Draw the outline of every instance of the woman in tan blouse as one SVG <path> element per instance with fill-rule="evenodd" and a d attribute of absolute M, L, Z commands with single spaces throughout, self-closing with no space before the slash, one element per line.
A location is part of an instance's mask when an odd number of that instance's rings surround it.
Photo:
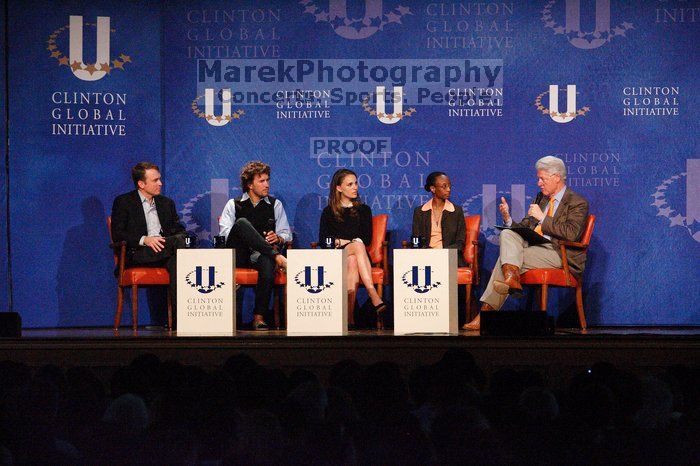
<path fill-rule="evenodd" d="M 432 193 L 432 199 L 414 210 L 412 229 L 412 235 L 421 238 L 422 248 L 444 248 L 457 249 L 459 265 L 466 266 L 462 252 L 465 243 L 466 229 L 463 210 L 461 207 L 450 202 L 451 184 L 448 176 L 442 172 L 431 172 L 426 179 L 425 190 Z"/>

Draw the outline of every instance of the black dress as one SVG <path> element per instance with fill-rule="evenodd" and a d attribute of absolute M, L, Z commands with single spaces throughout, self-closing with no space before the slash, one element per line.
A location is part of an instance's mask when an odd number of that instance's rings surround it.
<path fill-rule="evenodd" d="M 338 239 L 351 240 L 357 238 L 361 239 L 365 246 L 369 246 L 372 239 L 372 213 L 370 208 L 366 203 L 351 207 L 343 208 L 343 220 L 338 222 L 329 205 L 324 209 L 321 216 L 319 230 L 319 244 L 323 243 L 324 238 L 331 237 Z"/>

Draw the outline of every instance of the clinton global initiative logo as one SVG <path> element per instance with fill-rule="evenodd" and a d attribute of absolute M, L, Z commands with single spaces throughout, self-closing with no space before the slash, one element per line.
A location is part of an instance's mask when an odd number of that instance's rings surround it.
<path fill-rule="evenodd" d="M 324 266 L 313 267 L 309 266 L 305 266 L 303 270 L 300 271 L 293 277 L 296 284 L 310 293 L 315 294 L 319 293 L 333 286 L 334 282 L 325 282 L 325 277 L 327 273 L 324 269 Z"/>
<path fill-rule="evenodd" d="M 570 43 L 574 46 L 581 49 L 594 49 L 612 41 L 616 37 L 626 37 L 627 30 L 634 29 L 633 24 L 625 21 L 620 23 L 613 27 L 611 21 L 610 0 L 595 0 L 595 27 L 591 30 L 582 30 L 581 21 L 581 0 L 565 0 L 565 19 L 564 24 L 558 23 L 554 18 L 552 10 L 557 3 L 562 3 L 555 0 L 549 0 L 543 9 L 541 18 L 546 28 L 552 29 L 556 35 L 565 35 Z"/>
<path fill-rule="evenodd" d="M 409 7 L 399 5 L 388 12 L 384 12 L 382 0 L 364 0 L 364 16 L 359 18 L 353 18 L 348 15 L 346 0 L 329 0 L 327 9 L 320 8 L 314 0 L 302 0 L 298 2 L 305 7 L 304 14 L 310 14 L 314 16 L 315 22 L 328 22 L 337 35 L 344 38 L 354 40 L 368 38 L 392 23 L 400 24 L 403 16 L 413 14 Z"/>
<path fill-rule="evenodd" d="M 417 110 L 413 107 L 409 108 L 404 113 L 403 108 L 403 86 L 393 86 L 393 92 L 386 92 L 385 86 L 376 86 L 376 92 L 368 95 L 363 99 L 361 103 L 363 110 L 371 116 L 375 116 L 382 124 L 396 124 L 405 117 L 411 117 Z M 393 111 L 389 114 L 386 109 L 387 99 L 393 106 Z M 376 109 L 371 107 L 370 102 L 374 98 L 376 105 Z"/>
<path fill-rule="evenodd" d="M 183 207 L 179 212 L 181 216 L 181 220 L 184 224 L 187 232 L 197 237 L 197 241 L 201 244 L 212 243 L 215 235 L 219 233 L 219 217 L 229 199 L 235 198 L 241 195 L 241 191 L 240 187 L 235 187 L 229 188 L 229 179 L 210 179 L 210 189 L 197 194 L 184 202 Z"/>
<path fill-rule="evenodd" d="M 98 16 L 96 23 L 84 23 L 87 27 L 96 29 L 96 59 L 94 63 L 85 63 L 83 56 L 83 16 L 71 15 L 69 19 L 69 24 L 53 31 L 49 36 L 47 42 L 47 49 L 50 53 L 50 57 L 56 59 L 59 66 L 66 66 L 71 68 L 73 74 L 78 78 L 85 81 L 96 81 L 110 74 L 114 70 L 124 71 L 126 64 L 132 62 L 131 56 L 119 52 L 115 59 L 110 57 L 110 33 L 117 31 L 110 28 L 110 17 Z M 69 30 L 68 51 L 67 57 L 59 47 L 60 39 L 65 30 Z"/>
<path fill-rule="evenodd" d="M 680 91 L 680 86 L 665 86 L 639 86 L 623 87 L 622 92 L 623 116 L 679 116 L 680 104 L 679 105 Z"/>
<path fill-rule="evenodd" d="M 525 194 L 525 184 L 517 184 L 511 185 L 510 191 L 506 190 L 497 190 L 496 184 L 483 184 L 481 193 L 476 194 L 467 199 L 462 205 L 465 214 L 472 215 L 481 214 L 481 224 L 480 228 L 486 240 L 492 244 L 499 245 L 499 230 L 494 227 L 497 225 L 502 225 L 503 221 L 498 208 L 501 197 L 505 197 L 510 209 L 511 218 L 516 220 L 523 218 L 526 211 L 525 206 L 532 202 L 532 197 Z M 481 200 L 481 209 L 479 210 L 479 200 Z"/>
<path fill-rule="evenodd" d="M 405 286 L 412 289 L 417 293 L 422 294 L 440 286 L 441 282 L 437 281 L 433 283 L 432 278 L 432 266 L 427 266 L 423 267 L 417 266 L 412 266 L 410 270 L 406 271 L 402 276 L 402 281 Z"/>
<path fill-rule="evenodd" d="M 240 120 L 245 113 L 243 109 L 232 110 L 232 97 L 230 88 L 222 89 L 215 95 L 215 90 L 211 88 L 206 88 L 204 95 L 197 96 L 191 103 L 191 108 L 194 115 L 205 120 L 210 125 L 219 127 L 227 125 L 230 121 Z M 215 115 L 215 98 L 220 103 L 221 109 L 221 114 Z M 204 100 L 204 112 L 198 107 L 203 96 Z"/>
<path fill-rule="evenodd" d="M 669 177 L 656 186 L 656 191 L 650 196 L 655 200 L 650 205 L 656 208 L 658 216 L 665 218 L 669 223 L 669 227 L 677 227 L 686 229 L 688 233 L 695 241 L 700 243 L 700 159 L 690 159 L 686 161 L 686 171 Z M 685 216 L 679 211 L 685 200 Z M 685 183 L 685 193 L 682 192 Z"/>
<path fill-rule="evenodd" d="M 195 270 L 188 273 L 185 278 L 187 284 L 201 293 L 206 294 L 210 293 L 217 289 L 222 287 L 225 283 L 223 282 L 216 282 L 216 275 L 217 273 L 214 266 L 203 267 L 201 266 L 196 266 Z"/>
<path fill-rule="evenodd" d="M 558 123 L 567 123 L 572 121 L 579 116 L 584 116 L 590 111 L 590 107 L 586 106 L 579 109 L 576 108 L 577 100 L 576 85 L 567 85 L 566 91 L 560 90 L 566 92 L 566 112 L 559 112 L 559 85 L 550 85 L 549 90 L 540 94 L 536 97 L 534 105 L 542 114 L 550 116 L 552 120 Z M 549 96 L 549 109 L 542 105 L 542 98 L 548 94 Z"/>

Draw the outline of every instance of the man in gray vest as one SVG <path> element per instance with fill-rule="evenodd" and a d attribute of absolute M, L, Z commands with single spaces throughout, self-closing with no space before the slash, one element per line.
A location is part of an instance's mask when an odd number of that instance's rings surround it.
<path fill-rule="evenodd" d="M 279 251 L 284 243 L 293 240 L 286 214 L 280 201 L 269 195 L 271 168 L 261 161 L 251 161 L 241 169 L 240 178 L 243 195 L 239 198 L 229 200 L 220 217 L 220 235 L 226 236 L 226 247 L 236 248 L 236 267 L 255 268 L 258 272 L 258 280 L 255 291 L 254 319 L 251 326 L 255 330 L 267 330 L 268 326 L 265 321 L 274 284 L 275 268 L 286 269 L 286 259 Z"/>

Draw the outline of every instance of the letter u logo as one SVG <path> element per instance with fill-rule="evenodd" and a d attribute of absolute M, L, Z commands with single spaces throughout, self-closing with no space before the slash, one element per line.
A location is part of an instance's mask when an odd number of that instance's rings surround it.
<path fill-rule="evenodd" d="M 385 86 L 376 86 L 376 93 L 377 101 L 376 105 L 377 117 L 379 121 L 385 124 L 395 124 L 399 122 L 402 116 L 403 110 L 403 90 L 402 86 L 393 86 L 393 101 L 394 113 L 387 114 L 385 110 Z"/>
<path fill-rule="evenodd" d="M 576 47 L 582 49 L 592 49 L 600 47 L 606 43 L 606 39 L 600 38 L 600 33 L 610 31 L 610 0 L 596 0 L 596 15 L 595 30 L 593 36 L 597 37 L 590 41 L 584 38 L 576 37 L 570 39 L 570 43 Z M 580 18 L 581 14 L 580 0 L 566 0 L 566 18 L 565 33 L 576 32 L 581 32 Z"/>
<path fill-rule="evenodd" d="M 97 21 L 96 34 L 97 38 L 96 43 L 96 63 L 89 65 L 85 65 L 83 61 L 83 16 L 71 15 L 69 25 L 70 25 L 69 44 L 69 61 L 71 65 L 77 62 L 81 68 L 72 68 L 73 74 L 78 78 L 85 81 L 96 81 L 106 76 L 107 72 L 101 70 L 109 66 L 110 46 L 110 17 L 97 16 Z"/>
<path fill-rule="evenodd" d="M 305 266 L 304 271 L 305 279 L 305 283 L 309 292 L 314 293 L 318 293 L 322 290 L 324 283 L 324 267 L 322 266 L 315 268 L 316 272 L 316 283 L 313 283 L 313 273 L 311 272 L 315 269 L 309 266 Z"/>
<path fill-rule="evenodd" d="M 353 27 L 342 25 L 336 27 L 335 31 L 338 35 L 347 39 L 364 39 L 370 37 L 380 29 L 376 26 L 368 26 L 373 18 L 382 18 L 383 13 L 382 8 L 382 0 L 365 0 L 365 13 L 361 23 L 365 26 L 358 30 Z M 330 0 L 329 5 L 329 18 L 332 22 L 335 18 L 344 19 L 348 19 L 347 4 L 347 0 Z"/>
<path fill-rule="evenodd" d="M 223 126 L 229 123 L 232 115 L 231 104 L 231 93 L 230 89 L 222 89 L 221 93 L 222 107 L 222 115 L 214 118 L 214 89 L 208 87 L 205 91 L 205 113 L 208 117 L 206 119 L 209 124 L 218 127 Z"/>
<path fill-rule="evenodd" d="M 211 287 L 215 285 L 215 266 L 210 266 L 205 269 L 205 268 L 201 266 L 197 266 L 195 270 L 196 279 L 195 282 L 198 287 Z M 205 278 L 209 279 L 207 284 L 203 283 Z"/>
<path fill-rule="evenodd" d="M 558 85 L 549 85 L 549 104 L 550 116 L 552 120 L 558 123 L 567 123 L 575 119 L 577 114 L 576 103 L 576 85 L 567 85 L 567 107 L 566 114 L 562 116 L 559 112 L 559 89 Z"/>
<path fill-rule="evenodd" d="M 431 266 L 427 266 L 422 270 L 424 270 L 423 279 L 423 283 L 420 283 L 420 268 L 417 266 L 412 266 L 412 283 L 416 292 L 420 293 L 424 293 L 429 291 L 431 283 Z"/>

